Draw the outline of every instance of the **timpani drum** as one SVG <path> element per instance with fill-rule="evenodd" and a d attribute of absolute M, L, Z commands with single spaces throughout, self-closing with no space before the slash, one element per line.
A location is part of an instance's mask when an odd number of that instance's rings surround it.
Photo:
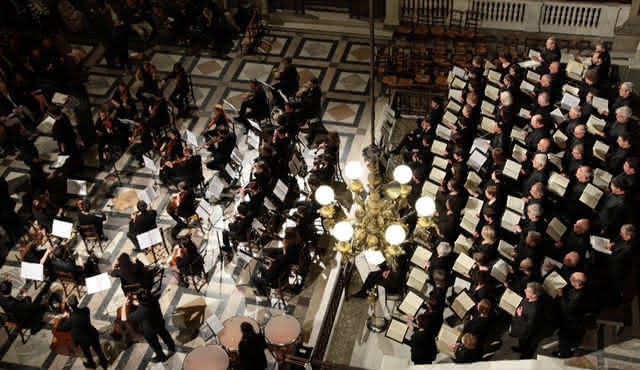
<path fill-rule="evenodd" d="M 229 359 L 225 350 L 220 345 L 206 345 L 197 348 L 188 353 L 183 362 L 183 370 L 226 370 L 229 365 Z"/>
<path fill-rule="evenodd" d="M 238 352 L 239 344 L 242 338 L 242 334 L 240 326 L 244 322 L 249 322 L 253 327 L 256 333 L 260 333 L 260 328 L 257 322 L 252 318 L 244 316 L 236 316 L 228 319 L 223 322 L 223 329 L 218 334 L 218 338 L 221 344 L 230 352 Z"/>
<path fill-rule="evenodd" d="M 278 361 L 283 361 L 287 355 L 293 351 L 297 342 L 301 334 L 301 326 L 299 322 L 294 316 L 283 314 L 271 318 L 265 327 L 264 332 L 265 338 L 271 351 Z"/>

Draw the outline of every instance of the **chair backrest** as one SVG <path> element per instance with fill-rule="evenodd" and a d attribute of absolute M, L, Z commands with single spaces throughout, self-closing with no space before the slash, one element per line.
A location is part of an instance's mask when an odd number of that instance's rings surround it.
<path fill-rule="evenodd" d="M 77 282 L 77 280 L 72 272 L 57 270 L 54 269 L 54 272 L 58 280 L 65 281 Z"/>
<path fill-rule="evenodd" d="M 96 230 L 95 225 L 91 224 L 86 224 L 88 225 L 78 225 L 78 228 L 79 232 L 83 239 L 90 240 L 99 240 L 100 238 Z"/>

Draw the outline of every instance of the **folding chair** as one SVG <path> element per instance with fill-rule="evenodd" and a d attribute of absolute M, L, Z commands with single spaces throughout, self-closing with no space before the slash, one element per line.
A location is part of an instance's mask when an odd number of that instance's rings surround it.
<path fill-rule="evenodd" d="M 28 328 L 23 328 L 14 317 L 14 316 L 8 313 L 0 313 L 0 320 L 6 332 L 9 337 L 11 336 L 11 330 L 15 329 L 15 330 L 20 337 L 23 344 L 26 344 L 26 341 L 30 338 L 30 334 L 25 340 L 25 334 L 28 334 L 29 330 Z"/>
<path fill-rule="evenodd" d="M 79 287 L 83 285 L 81 281 L 76 278 L 73 273 L 65 271 L 55 270 L 53 271 L 56 276 L 57 280 L 59 280 L 62 286 L 65 298 L 68 298 L 74 291 L 77 292 L 78 298 L 82 298 L 82 293 Z"/>
<path fill-rule="evenodd" d="M 83 243 L 88 254 L 92 254 L 93 250 L 96 244 L 100 249 L 103 254 L 104 252 L 103 246 L 102 244 L 103 240 L 98 234 L 96 230 L 95 225 L 91 224 L 86 225 L 79 225 L 78 227 L 79 233 L 82 237 Z M 93 246 L 89 248 L 90 241 Z"/>

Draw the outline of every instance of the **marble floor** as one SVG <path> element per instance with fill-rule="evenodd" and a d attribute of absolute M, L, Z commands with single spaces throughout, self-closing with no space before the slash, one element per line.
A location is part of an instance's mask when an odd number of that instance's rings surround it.
<path fill-rule="evenodd" d="M 197 110 L 192 117 L 177 120 L 176 124 L 183 134 L 187 130 L 198 133 L 203 129 L 214 106 L 224 99 L 239 107 L 241 95 L 248 90 L 248 80 L 256 78 L 269 83 L 270 73 L 283 56 L 292 56 L 303 82 L 315 76 L 322 82 L 325 127 L 330 131 L 338 132 L 341 139 L 341 162 L 360 157 L 360 150 L 370 142 L 371 119 L 367 91 L 370 82 L 368 76 L 368 47 L 363 39 L 274 31 L 275 42 L 269 54 L 243 56 L 234 51 L 225 59 L 207 55 L 186 55 L 181 48 L 158 45 L 149 51 L 152 62 L 158 67 L 160 78 L 164 78 L 175 63 L 181 63 L 191 75 Z M 222 320 L 238 315 L 261 318 L 286 312 L 296 317 L 302 323 L 304 339 L 319 321 L 318 308 L 322 306 L 323 295 L 329 273 L 319 272 L 332 266 L 332 253 L 319 261 L 316 271 L 301 294 L 288 301 L 285 307 L 255 297 L 250 288 L 237 286 L 247 282 L 255 263 L 240 255 L 222 265 L 217 264 L 218 244 L 215 231 L 204 232 L 196 231 L 194 239 L 207 254 L 208 283 L 201 292 L 178 286 L 167 270 L 162 286 L 161 306 L 171 334 L 178 344 L 178 351 L 162 368 L 179 369 L 186 354 L 195 348 L 211 341 L 211 331 L 206 324 L 195 335 L 176 328 L 170 320 L 175 309 L 202 296 L 206 303 L 205 319 L 215 314 Z M 165 211 L 170 194 L 156 184 L 156 178 L 150 170 L 136 167 L 127 153 L 114 165 L 120 171 L 121 183 L 108 171 L 98 171 L 95 147 L 89 149 L 85 158 L 86 170 L 74 177 L 89 182 L 88 197 L 94 207 L 107 215 L 105 230 L 109 240 L 103 253 L 97 252 L 101 271 L 105 271 L 121 252 L 132 252 L 133 244 L 125 237 L 128 219 L 140 191 L 152 185 L 158 193 L 151 206 L 158 211 L 158 224 L 165 232 L 169 245 L 172 241 L 168 231 L 174 223 Z M 49 322 L 45 328 L 29 338 L 26 344 L 0 330 L 0 369 L 82 369 L 82 359 L 58 355 L 50 352 L 52 316 L 47 316 Z M 118 79 L 136 88 L 132 75 L 121 70 L 108 68 L 104 60 L 102 47 L 93 43 L 79 40 L 72 46 L 88 54 L 89 77 L 86 84 L 95 116 L 99 107 L 110 99 Z M 125 301 L 117 279 L 112 279 L 111 289 L 82 297 L 80 305 L 90 307 L 93 324 L 103 333 L 102 339 L 106 340 L 117 308 Z M 32 281 L 21 279 L 17 248 L 13 248 L 6 257 L 0 274 L 10 276 L 14 283 L 14 293 L 23 288 L 29 296 L 62 292 L 59 283 L 36 287 Z M 20 209 L 22 196 L 29 190 L 26 184 L 28 169 L 22 161 L 14 157 L 0 159 L 0 174 L 9 180 Z M 149 369 L 152 352 L 146 343 L 139 343 L 114 355 L 111 369 Z M 36 142 L 47 171 L 55 157 L 56 146 L 51 137 L 50 128 L 43 124 Z M 256 152 L 247 146 L 247 137 L 240 135 L 237 144 L 244 157 L 245 177 Z M 380 118 L 386 98 L 378 98 L 375 108 Z M 65 198 L 65 208 L 74 214 L 74 198 Z M 87 257 L 80 241 L 74 240 L 80 258 Z M 233 212 L 233 207 L 221 206 L 226 216 Z M 164 89 L 165 96 L 169 94 L 173 86 L 170 82 Z M 310 162 L 313 154 L 307 149 L 305 159 Z M 210 178 L 214 175 L 205 168 L 205 177 Z M 147 258 L 141 254 L 137 257 L 146 262 Z"/>

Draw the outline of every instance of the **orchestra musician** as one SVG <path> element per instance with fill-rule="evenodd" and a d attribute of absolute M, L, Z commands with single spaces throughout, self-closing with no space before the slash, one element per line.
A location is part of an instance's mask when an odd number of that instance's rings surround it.
<path fill-rule="evenodd" d="M 280 114 L 277 120 L 280 125 L 286 129 L 289 137 L 292 138 L 296 138 L 300 130 L 300 127 L 303 122 L 303 116 L 301 112 L 296 111 L 293 102 L 288 102 L 284 104 L 284 113 Z"/>
<path fill-rule="evenodd" d="M 179 240 L 178 243 L 174 248 L 168 263 L 174 276 L 180 285 L 188 288 L 189 284 L 186 278 L 190 271 L 200 271 L 203 267 L 196 245 L 193 242 L 190 237 L 184 237 Z"/>
<path fill-rule="evenodd" d="M 174 63 L 172 72 L 164 79 L 164 83 L 171 78 L 175 78 L 175 87 L 169 98 L 172 103 L 179 109 L 179 116 L 184 116 L 189 111 L 188 98 L 190 91 L 189 77 L 180 63 Z"/>
<path fill-rule="evenodd" d="M 209 139 L 215 137 L 217 133 L 216 128 L 222 126 L 227 126 L 228 128 L 229 121 L 223 109 L 223 106 L 219 104 L 215 104 L 214 109 L 213 115 L 208 123 L 201 133 L 202 136 Z"/>
<path fill-rule="evenodd" d="M 128 253 L 121 253 L 112 265 L 109 274 L 113 277 L 121 278 L 121 287 L 125 295 L 131 291 L 146 290 L 151 290 L 153 285 L 153 277 L 150 271 L 146 268 L 142 262 L 136 259 L 131 259 Z"/>
<path fill-rule="evenodd" d="M 242 370 L 250 370 L 267 369 L 267 360 L 265 355 L 266 343 L 264 337 L 260 332 L 256 332 L 251 324 L 247 322 L 243 322 L 240 326 L 242 337 L 239 344 L 239 350 L 238 354 Z"/>
<path fill-rule="evenodd" d="M 295 66 L 293 65 L 291 57 L 285 57 L 281 62 L 279 71 L 275 73 L 275 79 L 280 81 L 274 85 L 274 90 L 280 90 L 285 96 L 290 97 L 295 96 L 299 88 L 299 76 Z M 274 94 L 275 106 L 281 107 L 284 102 L 280 94 L 276 93 Z"/>
<path fill-rule="evenodd" d="M 305 117 L 306 118 L 320 117 L 321 109 L 321 104 L 322 92 L 319 86 L 319 82 L 317 78 L 313 78 L 309 80 L 305 87 L 299 90 L 296 95 L 300 100 Z"/>
<path fill-rule="evenodd" d="M 163 184 L 176 184 L 182 181 L 186 181 L 187 183 L 194 184 L 201 175 L 202 170 L 201 163 L 201 157 L 198 155 L 193 155 L 193 149 L 189 147 L 184 147 L 182 151 L 182 157 L 172 161 L 166 161 L 162 166 L 159 176 L 160 179 Z"/>
<path fill-rule="evenodd" d="M 80 346 L 88 361 L 82 363 L 86 368 L 95 369 L 96 365 L 93 359 L 90 348 L 94 350 L 98 356 L 101 366 L 107 370 L 108 362 L 102 350 L 99 339 L 99 332 L 91 323 L 89 307 L 78 308 L 78 300 L 75 295 L 71 295 L 67 300 L 66 309 L 64 314 L 62 323 L 58 326 L 57 330 L 65 332 L 70 332 L 74 345 Z"/>
<path fill-rule="evenodd" d="M 90 214 L 90 202 L 86 199 L 78 202 L 78 206 L 80 210 L 78 217 L 78 224 L 82 226 L 89 225 L 93 225 L 97 234 L 102 240 L 106 239 L 103 229 L 103 224 L 106 218 L 104 214 L 102 214 L 99 216 Z"/>
<path fill-rule="evenodd" d="M 157 73 L 157 69 L 146 57 L 144 62 L 140 65 L 136 71 L 135 78 L 141 84 L 136 93 L 137 100 L 144 101 L 148 99 L 145 99 L 144 94 L 150 94 L 155 96 L 159 90 L 158 86 Z"/>
<path fill-rule="evenodd" d="M 250 91 L 243 101 L 239 113 L 239 120 L 248 127 L 250 127 L 248 124 L 247 119 L 252 119 L 259 122 L 265 119 L 269 116 L 269 104 L 266 93 L 257 80 L 251 80 L 249 84 Z M 247 112 L 250 107 L 251 111 Z"/>
<path fill-rule="evenodd" d="M 176 348 L 175 343 L 172 338 L 167 329 L 159 303 L 158 298 L 145 291 L 141 291 L 138 296 L 138 306 L 136 310 L 130 313 L 126 313 L 126 319 L 135 322 L 140 322 L 143 330 L 144 337 L 157 356 L 151 358 L 150 362 L 163 362 L 176 352 Z M 167 346 L 169 351 L 169 356 L 165 354 L 158 340 L 158 335 Z"/>
<path fill-rule="evenodd" d="M 172 128 L 168 131 L 165 140 L 160 148 L 160 153 L 163 163 L 163 164 L 168 161 L 173 161 L 177 160 L 179 156 L 183 154 L 183 146 L 181 136 L 177 129 Z"/>
<path fill-rule="evenodd" d="M 216 127 L 217 136 L 210 140 L 201 147 L 207 147 L 207 150 L 213 154 L 213 159 L 206 164 L 207 168 L 214 170 L 222 170 L 230 160 L 234 148 L 236 144 L 236 135 L 230 131 L 227 125 L 221 125 Z"/>
<path fill-rule="evenodd" d="M 236 212 L 232 217 L 232 221 L 228 224 L 228 230 L 223 230 L 223 245 L 221 250 L 226 253 L 232 253 L 233 251 L 231 247 L 231 241 L 245 241 L 248 237 L 248 231 L 252 223 L 252 219 L 249 215 L 250 210 L 246 203 L 239 203 Z"/>
<path fill-rule="evenodd" d="M 135 247 L 133 250 L 140 251 L 140 247 L 136 237 L 138 235 L 151 230 L 157 228 L 156 219 L 157 214 L 155 210 L 148 210 L 147 203 L 141 200 L 136 205 L 137 210 L 132 213 L 129 225 L 129 231 L 127 232 L 127 236 L 133 243 Z"/>
<path fill-rule="evenodd" d="M 120 80 L 117 85 L 116 91 L 114 93 L 111 100 L 111 104 L 116 110 L 116 118 L 130 119 L 134 119 L 137 113 L 135 103 L 131 97 L 129 90 L 127 86 L 124 81 Z"/>
<path fill-rule="evenodd" d="M 32 201 L 32 214 L 34 218 L 38 223 L 38 225 L 44 229 L 47 233 L 51 233 L 52 229 L 53 221 L 54 217 L 62 215 L 64 209 L 54 206 L 50 201 L 49 191 L 46 191 Z"/>
<path fill-rule="evenodd" d="M 79 280 L 83 272 L 83 267 L 77 265 L 70 255 L 68 256 L 63 246 L 59 246 L 57 247 L 49 247 L 39 262 L 40 264 L 45 265 L 49 268 L 52 277 L 55 278 L 55 272 L 59 272 L 72 273 L 74 280 Z"/>
<path fill-rule="evenodd" d="M 299 262 L 302 248 L 302 238 L 296 229 L 290 227 L 285 230 L 285 235 L 283 239 L 283 248 L 263 248 L 263 254 L 268 258 L 256 268 L 251 278 L 251 283 L 256 289 L 259 295 L 264 296 L 268 296 L 268 289 L 277 285 L 281 278 L 289 274 L 291 267 Z"/>
<path fill-rule="evenodd" d="M 153 139 L 150 131 L 147 126 L 144 122 L 138 122 L 136 126 L 129 138 L 130 152 L 135 158 L 138 162 L 139 167 L 144 167 L 143 155 L 153 148 Z"/>
<path fill-rule="evenodd" d="M 76 135 L 73 127 L 67 115 L 62 112 L 58 106 L 52 105 L 49 109 L 49 113 L 55 120 L 52 129 L 52 134 L 58 145 L 60 154 L 68 155 L 72 156 L 78 154 L 79 150 L 76 140 Z"/>
<path fill-rule="evenodd" d="M 95 127 L 96 131 L 98 148 L 98 157 L 100 165 L 100 170 L 104 170 L 104 164 L 107 159 L 106 154 L 111 152 L 115 149 L 124 150 L 127 146 L 128 128 L 117 120 L 112 120 L 109 116 L 107 109 L 106 108 L 100 111 L 99 116 L 95 123 Z"/>
<path fill-rule="evenodd" d="M 47 307 L 36 302 L 32 302 L 30 297 L 22 295 L 22 290 L 17 297 L 11 297 L 12 283 L 8 278 L 0 282 L 0 306 L 4 311 L 6 313 L 13 316 L 19 325 L 24 328 L 29 328 L 32 335 L 39 331 L 43 327 L 42 317 Z"/>
<path fill-rule="evenodd" d="M 149 104 L 147 108 L 147 121 L 149 126 L 156 136 L 161 136 L 162 129 L 163 129 L 169 125 L 171 121 L 167 100 L 162 96 L 162 92 L 158 90 L 156 94 L 153 98 L 148 101 Z"/>
<path fill-rule="evenodd" d="M 172 236 L 175 238 L 181 230 L 187 227 L 187 224 L 182 219 L 187 219 L 195 214 L 196 205 L 195 196 L 192 190 L 187 186 L 186 182 L 180 182 L 178 185 L 179 192 L 172 195 L 167 208 L 167 213 L 177 222 L 172 231 Z"/>

